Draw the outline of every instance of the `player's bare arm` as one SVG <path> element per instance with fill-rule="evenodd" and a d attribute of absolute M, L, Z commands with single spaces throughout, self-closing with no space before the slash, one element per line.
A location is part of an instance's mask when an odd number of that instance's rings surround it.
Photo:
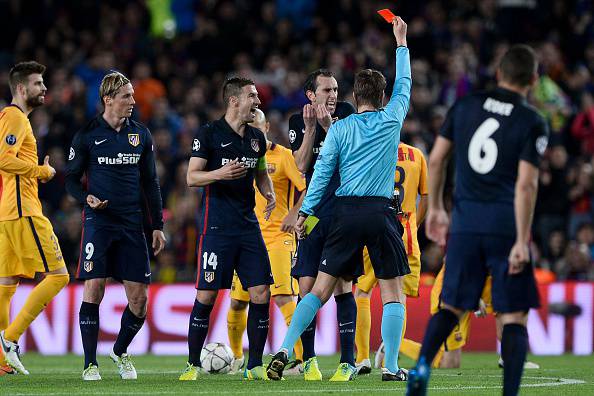
<path fill-rule="evenodd" d="M 268 220 L 270 216 L 276 205 L 275 195 L 272 182 L 268 174 L 266 167 L 262 169 L 257 169 L 255 177 L 256 185 L 260 193 L 264 196 L 267 201 L 267 205 L 264 211 L 265 219 Z"/>
<path fill-rule="evenodd" d="M 407 46 L 407 41 L 406 37 L 407 31 L 407 24 L 398 16 L 396 16 L 393 21 L 393 33 L 395 37 L 398 46 Z"/>
<path fill-rule="evenodd" d="M 428 203 L 428 196 L 429 195 L 425 194 L 420 195 L 420 196 L 417 208 L 417 225 L 419 226 L 425 219 L 427 213 Z"/>
<path fill-rule="evenodd" d="M 205 171 L 207 160 L 203 158 L 195 157 L 190 158 L 187 174 L 187 183 L 189 187 L 200 187 L 208 185 L 221 180 L 234 180 L 244 177 L 247 173 L 247 169 L 241 164 L 237 158 L 227 163 L 220 168 L 212 171 Z"/>
<path fill-rule="evenodd" d="M 428 238 L 437 243 L 441 246 L 445 246 L 447 232 L 449 225 L 449 219 L 444 207 L 443 196 L 443 192 L 446 178 L 447 164 L 453 148 L 453 143 L 444 137 L 438 136 L 430 155 L 428 169 L 428 207 L 427 214 L 426 231 Z"/>
<path fill-rule="evenodd" d="M 310 166 L 313 155 L 313 146 L 315 138 L 317 117 L 314 105 L 310 104 L 306 104 L 303 108 L 303 117 L 305 128 L 303 141 L 299 149 L 293 153 L 297 167 L 301 172 L 305 173 Z"/>
<path fill-rule="evenodd" d="M 306 194 L 305 195 L 305 189 L 302 193 L 298 201 L 289 211 L 287 215 L 283 220 L 281 226 L 281 231 L 286 232 L 293 232 L 298 219 L 298 214 Z"/>
<path fill-rule="evenodd" d="M 515 187 L 514 207 L 516 224 L 516 241 L 510 253 L 509 260 L 509 274 L 516 274 L 521 272 L 529 261 L 529 246 L 530 232 L 536 200 L 538 185 L 538 178 L 539 172 L 537 167 L 526 161 L 520 161 L 518 168 L 518 176 Z"/>

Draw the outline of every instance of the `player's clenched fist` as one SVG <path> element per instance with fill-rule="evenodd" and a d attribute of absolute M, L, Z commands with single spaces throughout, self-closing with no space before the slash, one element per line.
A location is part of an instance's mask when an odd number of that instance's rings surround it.
<path fill-rule="evenodd" d="M 55 175 L 56 174 L 56 170 L 49 164 L 49 156 L 46 155 L 44 159 L 44 163 L 43 166 L 49 169 L 50 173 L 50 176 L 44 179 L 39 180 L 43 183 L 45 183 L 51 180 Z"/>
<path fill-rule="evenodd" d="M 393 24 L 393 32 L 398 46 L 407 46 L 406 36 L 407 32 L 407 24 L 397 15 L 392 22 Z"/>
<path fill-rule="evenodd" d="M 509 261 L 508 274 L 513 275 L 521 273 L 529 262 L 530 258 L 529 253 L 529 249 L 528 245 L 524 242 L 520 241 L 516 241 L 511 250 L 508 259 Z"/>
<path fill-rule="evenodd" d="M 246 169 L 240 161 L 236 158 L 215 171 L 214 172 L 218 180 L 233 180 L 238 179 L 244 177 L 247 173 L 247 167 Z"/>

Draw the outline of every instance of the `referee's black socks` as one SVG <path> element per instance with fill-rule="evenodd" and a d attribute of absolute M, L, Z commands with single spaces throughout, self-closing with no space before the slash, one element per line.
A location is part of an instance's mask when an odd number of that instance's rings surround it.
<path fill-rule="evenodd" d="M 505 324 L 503 328 L 501 344 L 501 354 L 504 364 L 504 383 L 503 396 L 514 396 L 518 394 L 520 384 L 528 347 L 528 336 L 526 327 L 520 324 Z"/>

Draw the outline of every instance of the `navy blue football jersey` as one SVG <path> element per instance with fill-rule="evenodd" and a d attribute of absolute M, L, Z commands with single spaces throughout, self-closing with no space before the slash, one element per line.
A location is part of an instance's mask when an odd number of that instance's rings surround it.
<path fill-rule="evenodd" d="M 148 129 L 140 123 L 127 119 L 119 132 L 112 128 L 105 120 L 102 115 L 98 115 L 74 136 L 70 149 L 66 175 L 66 190 L 85 207 L 85 216 L 95 215 L 95 223 L 99 225 L 143 229 L 142 206 L 147 199 L 152 229 L 163 229 L 162 208 L 162 200 L 154 158 L 152 137 Z M 99 199 L 109 201 L 106 208 L 99 210 L 93 210 L 86 204 L 86 198 L 90 193 Z M 82 185 L 81 178 L 86 174 L 86 188 Z"/>
<path fill-rule="evenodd" d="M 241 179 L 217 181 L 204 187 L 204 192 L 201 204 L 201 214 L 199 222 L 199 230 L 201 234 L 235 235 L 256 232 L 260 232 L 258 221 L 254 212 L 255 200 L 254 180 L 257 163 L 260 158 L 265 156 L 266 150 L 266 140 L 263 132 L 246 124 L 243 138 L 234 131 L 225 120 L 221 118 L 200 128 L 193 142 L 192 151 L 192 157 L 199 157 L 207 160 L 205 171 L 216 170 L 237 157 L 249 171 Z"/>
<path fill-rule="evenodd" d="M 515 222 L 513 201 L 519 161 L 526 161 L 538 167 L 548 142 L 548 126 L 543 118 L 521 95 L 501 88 L 490 91 L 470 95 L 457 101 L 451 109 L 439 134 L 454 143 L 455 175 L 454 205 L 450 233 L 463 232 L 515 236 Z"/>
<path fill-rule="evenodd" d="M 335 193 L 340 185 L 340 176 L 337 168 L 332 176 L 323 196 L 314 211 L 317 217 L 332 215 L 333 211 L 333 205 L 336 198 Z M 291 116 L 289 120 L 289 141 L 293 152 L 299 150 L 303 141 L 305 130 L 302 111 Z M 316 132 L 312 149 L 313 153 L 312 159 L 309 168 L 305 173 L 306 181 L 306 185 L 309 186 L 314 170 L 315 163 L 318 157 L 320 150 L 323 145 L 326 136 L 326 132 L 318 122 L 316 125 Z M 355 112 L 354 106 L 347 102 L 337 102 L 335 111 L 333 115 L 333 122 L 347 117 Z"/>

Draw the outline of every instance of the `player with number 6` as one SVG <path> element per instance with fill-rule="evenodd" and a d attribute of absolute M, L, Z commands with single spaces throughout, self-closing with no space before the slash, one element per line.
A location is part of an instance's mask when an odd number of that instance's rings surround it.
<path fill-rule="evenodd" d="M 539 299 L 528 247 L 532 220 L 537 193 L 539 165 L 548 142 L 548 126 L 540 114 L 527 103 L 527 95 L 538 78 L 538 63 L 533 49 L 524 45 L 515 45 L 508 50 L 502 58 L 497 71 L 497 89 L 470 95 L 457 101 L 451 109 L 431 152 L 429 163 L 429 201 L 426 225 L 427 236 L 442 246 L 447 245 L 447 260 L 441 297 L 441 308 L 431 319 L 426 331 L 417 366 L 410 372 L 407 395 L 425 395 L 430 373 L 430 365 L 440 347 L 465 312 L 477 310 L 481 293 L 488 275 L 492 275 L 492 303 L 503 324 L 501 355 L 504 362 L 503 395 L 514 395 L 518 393 L 528 345 L 527 323 L 528 311 L 539 306 Z M 451 226 L 444 206 L 443 191 L 447 166 L 450 156 L 454 159 L 456 171 Z"/>

